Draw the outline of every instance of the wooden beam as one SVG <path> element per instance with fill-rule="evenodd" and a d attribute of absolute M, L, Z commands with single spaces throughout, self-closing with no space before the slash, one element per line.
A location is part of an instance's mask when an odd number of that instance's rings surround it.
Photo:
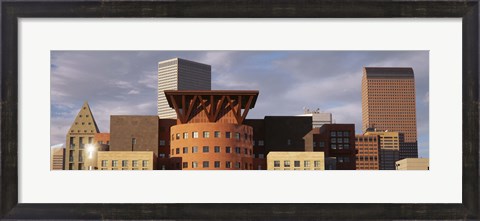
<path fill-rule="evenodd" d="M 238 117 L 237 110 L 236 112 L 234 105 L 233 107 L 233 103 L 229 95 L 226 96 L 226 97 L 228 101 L 229 105 L 230 106 L 233 113 L 237 121 L 237 124 L 240 120 Z"/>
<path fill-rule="evenodd" d="M 196 104 L 197 95 L 194 95 L 193 99 L 190 100 L 190 102 L 189 107 L 185 116 L 186 117 L 186 121 L 188 121 L 190 118 L 191 113 L 193 109 L 195 102 Z"/>
<path fill-rule="evenodd" d="M 216 105 L 216 109 L 214 115 L 214 120 L 217 120 L 220 110 L 224 109 L 222 107 L 222 106 L 225 100 L 225 97 L 224 94 Z"/>
<path fill-rule="evenodd" d="M 248 100 L 241 117 L 241 122 L 238 123 L 241 124 L 242 124 L 246 117 L 250 108 L 252 102 L 254 98 L 254 96 L 249 96 Z"/>
<path fill-rule="evenodd" d="M 203 108 L 203 109 L 205 112 L 207 116 L 207 119 L 208 117 L 210 122 L 211 122 L 210 118 L 210 114 L 208 110 L 202 97 L 202 96 L 199 95 L 198 97 Z"/>
<path fill-rule="evenodd" d="M 181 123 L 185 123 L 185 122 L 182 115 L 179 110 L 178 106 L 175 99 L 174 100 L 174 95 L 170 95 L 170 98 L 172 102 L 172 106 L 173 105 L 178 117 Z"/>

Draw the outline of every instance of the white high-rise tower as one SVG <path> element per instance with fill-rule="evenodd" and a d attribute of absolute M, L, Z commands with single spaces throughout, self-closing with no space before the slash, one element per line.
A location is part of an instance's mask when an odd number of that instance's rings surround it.
<path fill-rule="evenodd" d="M 204 64 L 179 58 L 175 58 L 158 62 L 158 102 L 157 106 L 158 114 L 161 119 L 170 118 L 176 118 L 175 110 L 169 107 L 167 100 L 164 93 L 164 90 L 211 90 L 211 66 Z"/>

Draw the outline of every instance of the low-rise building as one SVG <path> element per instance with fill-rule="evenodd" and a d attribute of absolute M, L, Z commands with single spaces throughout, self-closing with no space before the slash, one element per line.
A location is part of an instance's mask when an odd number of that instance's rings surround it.
<path fill-rule="evenodd" d="M 429 170 L 429 158 L 406 158 L 395 162 L 397 163 L 396 164 L 396 170 Z"/>
<path fill-rule="evenodd" d="M 156 159 L 153 151 L 99 151 L 97 157 L 97 163 L 99 170 L 153 170 L 155 164 Z"/>
<path fill-rule="evenodd" d="M 51 170 L 62 170 L 64 169 L 65 155 L 65 148 L 63 147 L 54 147 L 50 149 L 51 153 L 51 160 L 50 164 Z"/>
<path fill-rule="evenodd" d="M 356 170 L 379 170 L 380 161 L 379 150 L 379 135 L 356 135 L 355 148 L 357 152 L 356 157 Z"/>
<path fill-rule="evenodd" d="M 402 140 L 403 135 L 399 132 L 385 131 L 373 129 L 369 129 L 363 134 L 367 136 L 371 135 L 375 135 L 379 137 L 380 143 L 379 141 L 380 147 L 380 153 L 379 155 L 380 161 L 379 170 L 395 170 L 395 162 L 399 160 L 399 154 L 400 144 Z"/>
<path fill-rule="evenodd" d="M 267 156 L 267 169 L 270 170 L 325 170 L 325 157 L 323 152 L 278 152 L 270 151 Z"/>

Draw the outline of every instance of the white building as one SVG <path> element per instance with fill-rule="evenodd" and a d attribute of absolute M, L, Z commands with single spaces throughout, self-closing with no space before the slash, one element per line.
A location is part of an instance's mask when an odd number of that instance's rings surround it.
<path fill-rule="evenodd" d="M 313 128 L 320 128 L 322 125 L 327 124 L 332 124 L 332 114 L 330 113 L 324 113 L 319 111 L 318 109 L 314 111 L 311 111 L 307 109 L 305 109 L 304 112 L 304 114 L 298 115 L 296 116 L 311 116 L 312 118 L 312 124 Z"/>
<path fill-rule="evenodd" d="M 176 118 L 175 110 L 169 107 L 166 97 L 165 98 L 164 90 L 211 90 L 211 66 L 204 64 L 179 58 L 175 58 L 158 62 L 158 101 L 157 108 L 159 117 L 163 119 L 168 118 Z"/>

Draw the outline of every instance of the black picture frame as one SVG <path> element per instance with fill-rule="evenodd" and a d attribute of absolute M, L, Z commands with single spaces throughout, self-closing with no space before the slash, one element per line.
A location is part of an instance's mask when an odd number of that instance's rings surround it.
<path fill-rule="evenodd" d="M 246 0 L 228 1 L 173 1 L 167 2 L 149 1 L 1 1 L 1 72 L 1 129 L 0 214 L 3 219 L 159 219 L 258 220 L 379 219 L 449 219 L 480 220 L 479 185 L 479 119 L 478 115 L 479 103 L 479 36 L 478 32 L 479 18 L 479 2 L 475 0 L 453 1 L 377 1 L 373 0 L 361 1 L 349 0 L 345 1 L 295 0 L 250 1 Z M 18 204 L 18 161 L 17 157 L 18 121 L 18 26 L 17 19 L 27 17 L 43 18 L 92 17 L 198 17 L 215 18 L 228 17 L 269 18 L 342 18 L 441 17 L 462 17 L 463 63 L 462 88 L 463 114 L 463 149 L 462 204 L 456 204 Z"/>

